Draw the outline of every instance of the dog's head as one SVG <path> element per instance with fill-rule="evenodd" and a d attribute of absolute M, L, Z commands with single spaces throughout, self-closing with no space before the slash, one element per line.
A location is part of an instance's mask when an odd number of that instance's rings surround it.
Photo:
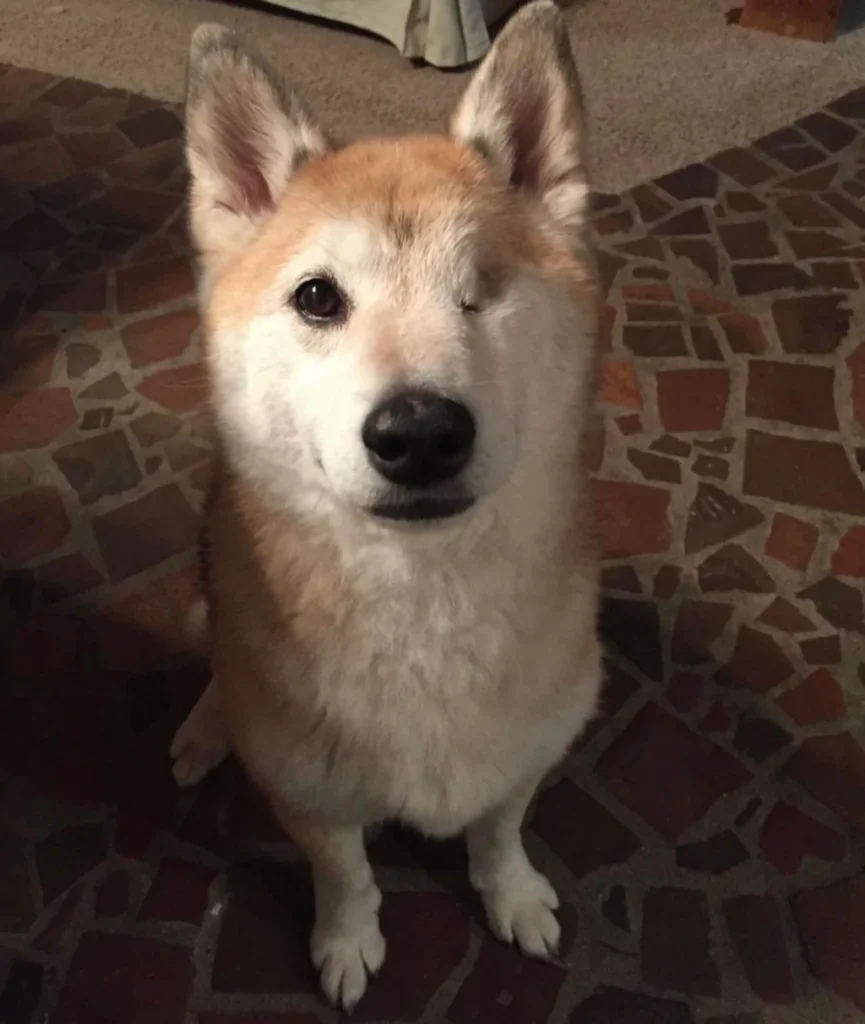
<path fill-rule="evenodd" d="M 187 149 L 192 178 L 191 224 L 202 262 L 208 352 L 217 417 L 236 468 L 275 500 L 290 503 L 326 501 L 386 520 L 439 521 L 463 512 L 513 479 L 519 467 L 550 457 L 580 427 L 572 411 L 581 400 L 594 346 L 592 284 L 582 238 L 588 195 L 582 159 L 579 89 L 566 32 L 554 3 L 532 3 L 513 19 L 471 81 L 445 135 L 370 140 L 339 148 L 330 145 L 297 97 L 283 88 L 268 67 L 219 26 L 201 26 L 193 38 L 187 113 Z"/>

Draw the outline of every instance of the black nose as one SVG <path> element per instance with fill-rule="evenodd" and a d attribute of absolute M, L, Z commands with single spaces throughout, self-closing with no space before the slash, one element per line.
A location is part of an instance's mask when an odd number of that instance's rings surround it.
<path fill-rule="evenodd" d="M 363 425 L 362 440 L 368 451 L 371 464 L 384 478 L 393 483 L 409 487 L 429 486 L 453 478 L 467 465 L 472 453 L 476 430 L 472 415 L 464 405 L 431 392 L 414 390 L 402 392 L 388 399 L 372 411 Z"/>

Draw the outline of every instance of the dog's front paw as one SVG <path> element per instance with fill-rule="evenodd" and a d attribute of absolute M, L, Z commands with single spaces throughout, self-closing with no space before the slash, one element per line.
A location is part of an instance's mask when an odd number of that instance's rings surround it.
<path fill-rule="evenodd" d="M 482 896 L 490 927 L 497 938 L 509 943 L 515 942 L 525 955 L 546 960 L 557 952 L 560 935 L 560 928 L 554 912 L 559 906 L 558 897 L 547 879 L 528 864 L 519 873 L 484 890 Z"/>
<path fill-rule="evenodd" d="M 350 1012 L 365 994 L 369 976 L 376 974 L 384 962 L 386 947 L 376 916 L 362 928 L 352 931 L 329 932 L 324 929 L 315 928 L 311 945 L 311 954 L 314 965 L 320 971 L 322 990 L 331 1003 Z"/>
<path fill-rule="evenodd" d="M 173 762 L 173 774 L 178 785 L 185 787 L 195 785 L 226 758 L 231 750 L 231 743 L 221 707 L 215 681 L 212 680 L 174 737 L 170 751 Z"/>

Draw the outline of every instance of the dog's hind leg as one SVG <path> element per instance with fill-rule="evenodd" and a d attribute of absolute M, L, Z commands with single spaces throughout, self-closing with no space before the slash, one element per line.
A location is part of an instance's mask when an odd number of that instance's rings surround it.
<path fill-rule="evenodd" d="M 229 731 L 225 718 L 216 678 L 214 676 L 176 734 L 171 746 L 171 756 L 174 762 L 173 771 L 176 782 L 181 786 L 191 786 L 201 781 L 207 774 L 227 757 L 232 747 Z"/>
<path fill-rule="evenodd" d="M 277 799 L 272 806 L 282 825 L 310 859 L 314 886 L 316 918 L 311 940 L 311 957 L 314 965 L 320 972 L 322 989 L 330 1002 L 350 1012 L 366 992 L 368 976 L 376 974 L 384 962 L 386 946 L 379 925 L 380 891 L 376 885 L 366 852 L 362 827 L 343 826 L 323 820 L 295 816 Z"/>
<path fill-rule="evenodd" d="M 529 785 L 514 792 L 508 800 L 468 828 L 467 833 L 471 883 L 482 897 L 491 930 L 501 940 L 516 944 L 527 955 L 546 959 L 554 954 L 558 946 L 560 930 L 554 911 L 558 908 L 558 898 L 549 881 L 533 867 L 524 848 L 521 836 L 522 821 L 536 786 Z"/>

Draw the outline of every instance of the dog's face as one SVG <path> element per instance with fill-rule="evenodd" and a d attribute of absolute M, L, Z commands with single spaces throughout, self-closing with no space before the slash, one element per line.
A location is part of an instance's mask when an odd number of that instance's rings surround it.
<path fill-rule="evenodd" d="M 580 248 L 586 188 L 582 175 L 573 70 L 545 3 L 524 20 L 530 35 L 506 32 L 474 79 L 447 136 L 367 141 L 332 150 L 294 97 L 282 95 L 270 72 L 223 31 L 205 26 L 194 37 L 187 145 L 193 178 L 192 225 L 204 264 L 208 351 L 218 420 L 240 471 L 277 500 L 290 504 L 332 502 L 393 523 L 450 520 L 507 483 L 519 467 L 554 446 L 592 359 L 592 290 Z"/>

